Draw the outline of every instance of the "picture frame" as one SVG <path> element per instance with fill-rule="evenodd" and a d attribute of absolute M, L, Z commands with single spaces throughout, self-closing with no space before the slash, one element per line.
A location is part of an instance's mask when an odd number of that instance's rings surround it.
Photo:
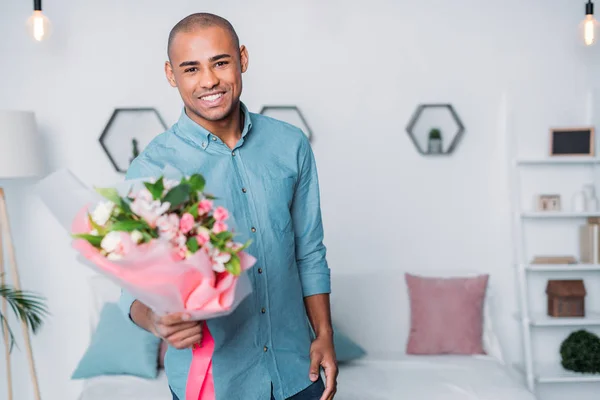
<path fill-rule="evenodd" d="M 595 128 L 591 126 L 583 126 L 579 127 L 570 127 L 554 128 L 550 129 L 550 135 L 549 146 L 550 156 L 576 156 L 591 157 L 595 156 Z"/>
<path fill-rule="evenodd" d="M 537 211 L 541 211 L 543 212 L 550 211 L 552 212 L 561 211 L 562 207 L 561 200 L 561 196 L 557 194 L 542 194 L 537 196 L 536 201 L 536 207 Z"/>

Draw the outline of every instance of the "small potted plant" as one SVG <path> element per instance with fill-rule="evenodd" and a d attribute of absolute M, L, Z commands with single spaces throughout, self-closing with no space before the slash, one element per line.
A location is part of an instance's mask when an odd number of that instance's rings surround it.
<path fill-rule="evenodd" d="M 440 129 L 436 128 L 432 128 L 429 133 L 428 146 L 428 153 L 430 153 L 437 154 L 442 153 L 442 138 Z"/>
<path fill-rule="evenodd" d="M 564 369 L 580 373 L 600 373 L 600 338 L 595 334 L 582 329 L 571 333 L 562 343 L 560 347 L 561 364 Z"/>

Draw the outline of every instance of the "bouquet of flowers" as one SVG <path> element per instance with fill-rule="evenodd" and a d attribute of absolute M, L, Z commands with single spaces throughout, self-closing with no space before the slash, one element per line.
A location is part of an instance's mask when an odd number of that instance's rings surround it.
<path fill-rule="evenodd" d="M 205 180 L 200 174 L 168 180 L 164 175 L 157 179 L 131 181 L 113 187 L 84 191 L 69 174 L 59 171 L 40 183 L 42 198 L 56 216 L 70 215 L 57 197 L 57 186 L 61 196 L 67 195 L 68 188 L 77 187 L 79 201 L 88 200 L 83 206 L 78 206 L 71 222 L 72 245 L 90 266 L 113 281 L 159 314 L 174 312 L 186 312 L 195 320 L 204 320 L 228 314 L 251 292 L 249 280 L 244 272 L 255 264 L 256 259 L 244 251 L 250 243 L 238 243 L 228 225 L 229 213 L 226 208 L 214 205 L 215 197 L 204 192 Z M 205 323 L 201 345 L 194 348 L 185 399 L 214 399 L 214 388 L 212 378 L 212 353 L 215 344 Z M 102 196 L 94 202 L 87 196 L 93 192 Z"/>

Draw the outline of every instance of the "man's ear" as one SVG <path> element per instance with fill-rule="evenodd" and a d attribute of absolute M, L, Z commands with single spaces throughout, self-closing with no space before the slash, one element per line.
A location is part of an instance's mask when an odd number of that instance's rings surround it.
<path fill-rule="evenodd" d="M 249 58 L 247 49 L 243 44 L 240 48 L 240 55 L 241 73 L 245 73 L 248 67 Z"/>
<path fill-rule="evenodd" d="M 172 87 L 176 87 L 177 85 L 172 67 L 171 63 L 167 60 L 165 63 L 165 72 L 167 79 L 169 83 Z"/>

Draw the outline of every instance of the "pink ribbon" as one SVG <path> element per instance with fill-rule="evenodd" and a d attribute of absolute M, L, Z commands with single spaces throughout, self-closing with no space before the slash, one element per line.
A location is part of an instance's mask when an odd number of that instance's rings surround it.
<path fill-rule="evenodd" d="M 202 322 L 202 337 L 200 346 L 194 345 L 192 353 L 192 360 L 190 365 L 186 387 L 186 396 L 185 400 L 215 400 L 215 395 L 212 364 L 212 357 L 214 349 L 214 340 L 205 322 Z"/>

